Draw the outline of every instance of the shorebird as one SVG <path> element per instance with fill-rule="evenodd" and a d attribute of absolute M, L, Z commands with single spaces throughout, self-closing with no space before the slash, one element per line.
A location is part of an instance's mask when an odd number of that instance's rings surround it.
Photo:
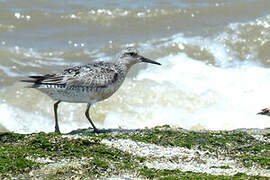
<path fill-rule="evenodd" d="M 266 108 L 262 109 L 259 113 L 256 113 L 260 115 L 265 115 L 270 116 L 270 108 Z"/>
<path fill-rule="evenodd" d="M 141 56 L 135 48 L 129 47 L 124 49 L 118 54 L 115 62 L 100 62 L 90 63 L 86 65 L 82 66 L 75 66 L 64 70 L 63 72 L 54 74 L 49 74 L 38 76 L 28 76 L 32 79 L 22 80 L 22 82 L 33 83 L 27 87 L 34 88 L 46 94 L 57 102 L 54 103 L 55 131 L 60 133 L 58 122 L 57 110 L 60 102 L 81 103 L 87 103 L 87 107 L 85 113 L 86 117 L 92 126 L 95 132 L 99 132 L 99 131 L 94 124 L 89 115 L 89 110 L 91 106 L 97 102 L 101 101 L 108 98 L 117 91 L 123 82 L 129 70 L 133 65 L 141 62 L 152 63 L 152 64 L 161 65 L 161 64 L 157 62 Z"/>

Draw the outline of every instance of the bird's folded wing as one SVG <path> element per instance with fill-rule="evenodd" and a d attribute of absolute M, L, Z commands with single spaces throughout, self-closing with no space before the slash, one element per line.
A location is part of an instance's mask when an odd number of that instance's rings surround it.
<path fill-rule="evenodd" d="M 38 87 L 41 85 L 63 85 L 71 87 L 72 86 L 83 86 L 92 88 L 93 87 L 99 88 L 100 87 L 106 87 L 111 84 L 118 80 L 118 74 L 114 69 L 104 66 L 87 66 L 79 67 L 81 66 L 77 66 L 72 68 L 64 70 L 62 73 L 54 74 L 49 74 L 42 76 L 28 76 L 32 79 L 26 80 L 22 80 L 23 82 L 34 83 L 32 87 Z"/>
<path fill-rule="evenodd" d="M 99 88 L 106 87 L 111 84 L 118 80 L 118 73 L 113 70 L 114 69 L 104 68 L 95 68 L 90 71 L 81 71 L 79 74 L 75 75 L 65 75 L 63 81 L 65 81 L 67 86 L 77 86 L 94 87 Z"/>

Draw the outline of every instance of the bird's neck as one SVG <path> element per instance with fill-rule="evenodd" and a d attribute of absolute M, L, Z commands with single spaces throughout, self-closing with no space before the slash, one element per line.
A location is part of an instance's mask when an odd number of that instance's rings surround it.
<path fill-rule="evenodd" d="M 125 76 L 126 76 L 126 75 L 131 67 L 133 67 L 131 66 L 135 64 L 136 63 L 132 63 L 120 62 L 122 63 L 117 63 L 118 68 L 121 73 Z"/>
<path fill-rule="evenodd" d="M 124 62 L 119 62 L 120 67 L 121 66 L 128 71 L 135 63 L 136 65 L 136 62 L 134 61 L 122 61 Z"/>

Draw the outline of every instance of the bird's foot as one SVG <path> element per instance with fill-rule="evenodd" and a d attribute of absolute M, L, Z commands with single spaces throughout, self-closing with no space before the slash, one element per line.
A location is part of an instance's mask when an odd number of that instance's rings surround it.
<path fill-rule="evenodd" d="M 57 133 L 61 134 L 60 130 L 58 129 L 60 128 L 55 128 L 55 133 Z"/>
<path fill-rule="evenodd" d="M 96 128 L 94 128 L 93 132 L 96 133 L 101 133 L 103 131 Z"/>

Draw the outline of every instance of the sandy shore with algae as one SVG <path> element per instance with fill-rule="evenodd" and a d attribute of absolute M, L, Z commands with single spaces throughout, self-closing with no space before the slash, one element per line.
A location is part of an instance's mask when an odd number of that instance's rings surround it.
<path fill-rule="evenodd" d="M 232 131 L 203 131 L 197 132 L 166 126 L 151 129 L 139 130 L 123 130 L 119 129 L 109 130 L 105 133 L 97 134 L 91 133 L 91 130 L 83 130 L 68 134 L 46 133 L 26 134 L 4 133 L 0 135 L 0 178 L 7 179 L 13 178 L 18 179 L 88 179 L 96 178 L 141 179 L 165 178 L 172 179 L 194 178 L 207 179 L 245 179 L 249 178 L 256 179 L 268 179 L 270 176 L 270 129 L 240 129 Z"/>

